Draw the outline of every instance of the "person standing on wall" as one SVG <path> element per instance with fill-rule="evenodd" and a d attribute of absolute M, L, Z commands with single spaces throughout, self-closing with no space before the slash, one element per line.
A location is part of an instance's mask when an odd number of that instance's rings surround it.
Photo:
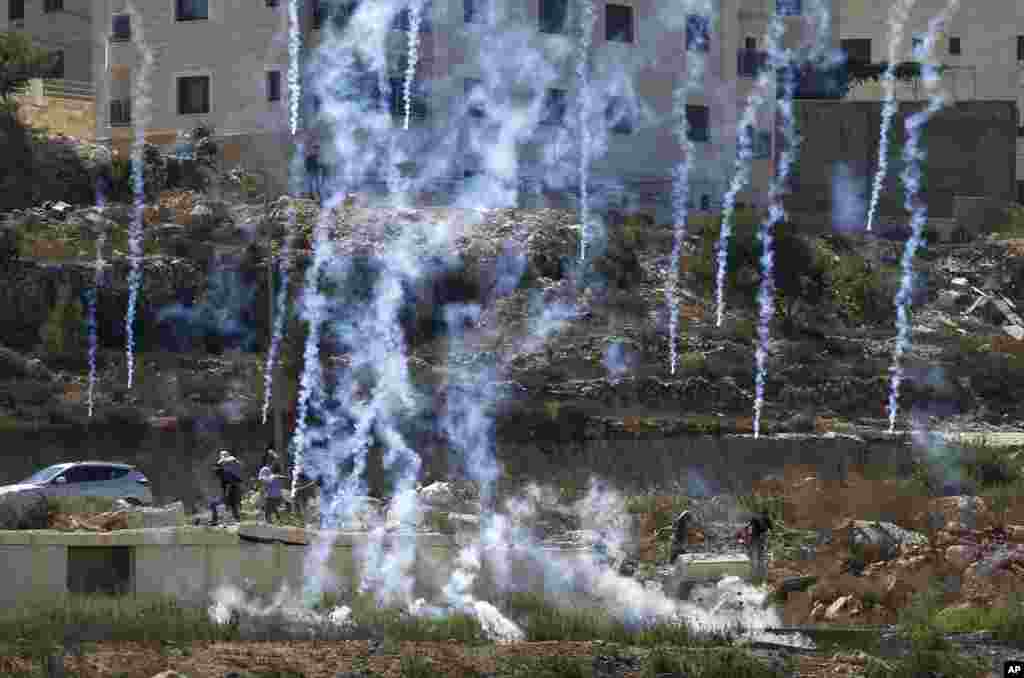
<path fill-rule="evenodd" d="M 224 499 L 224 503 L 229 509 L 237 522 L 241 522 L 241 490 L 243 482 L 242 463 L 227 450 L 220 450 L 218 462 L 215 467 L 215 472 L 221 480 Z"/>
<path fill-rule="evenodd" d="M 752 576 L 752 584 L 762 584 L 767 575 L 768 554 L 767 549 L 767 537 L 773 526 L 771 519 L 767 511 L 762 511 L 750 519 L 743 531 L 751 564 Z"/>
<path fill-rule="evenodd" d="M 265 520 L 268 524 L 272 524 L 275 517 L 280 518 L 279 513 L 280 507 L 283 501 L 283 491 L 285 479 L 280 464 L 275 461 L 272 466 L 266 471 L 270 472 L 265 475 L 261 472 L 261 480 L 264 486 L 264 514 Z"/>

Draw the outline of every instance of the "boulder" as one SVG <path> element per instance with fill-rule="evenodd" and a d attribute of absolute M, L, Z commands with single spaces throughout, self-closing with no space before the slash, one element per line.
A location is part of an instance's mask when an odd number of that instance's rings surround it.
<path fill-rule="evenodd" d="M 928 544 L 927 538 L 920 533 L 902 528 L 892 523 L 885 522 L 852 520 L 846 524 L 848 543 L 852 552 L 859 551 L 863 556 L 866 563 L 875 562 L 881 560 L 890 560 L 900 555 L 901 547 L 908 546 L 924 546 Z"/>
<path fill-rule="evenodd" d="M 839 598 L 829 605 L 824 614 L 824 619 L 828 621 L 835 621 L 859 614 L 862 610 L 861 604 L 857 599 L 850 595 L 846 595 Z"/>
<path fill-rule="evenodd" d="M 964 545 L 954 545 L 947 548 L 945 554 L 946 562 L 958 571 L 963 572 L 977 557 L 977 551 L 972 547 Z"/>
<path fill-rule="evenodd" d="M 51 381 L 55 378 L 52 372 L 38 359 L 31 358 L 10 349 L 0 346 L 0 378 L 26 378 L 40 380 Z"/>
<path fill-rule="evenodd" d="M 49 504 L 43 493 L 35 490 L 24 490 L 20 491 L 10 491 L 0 494 L 0 530 L 26 530 L 47 529 L 49 524 Z"/>

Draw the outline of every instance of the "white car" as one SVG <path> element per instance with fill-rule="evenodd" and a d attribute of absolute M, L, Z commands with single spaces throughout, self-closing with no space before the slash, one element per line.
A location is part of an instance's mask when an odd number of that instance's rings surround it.
<path fill-rule="evenodd" d="M 39 491 L 49 497 L 91 496 L 125 500 L 134 504 L 153 504 L 153 498 L 148 479 L 132 465 L 120 463 L 96 461 L 81 461 L 52 465 L 37 472 L 25 480 L 15 484 L 0 486 L 0 494 L 21 491 Z"/>

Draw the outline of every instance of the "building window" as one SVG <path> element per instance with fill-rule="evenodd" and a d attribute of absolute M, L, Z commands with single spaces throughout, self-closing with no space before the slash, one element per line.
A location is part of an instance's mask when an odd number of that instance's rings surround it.
<path fill-rule="evenodd" d="M 114 99 L 110 101 L 110 126 L 126 126 L 131 124 L 131 104 L 130 99 Z"/>
<path fill-rule="evenodd" d="M 488 23 L 488 5 L 487 0 L 464 0 L 464 19 L 465 23 L 485 24 Z"/>
<path fill-rule="evenodd" d="M 961 55 L 961 39 L 958 37 L 949 37 L 949 55 Z"/>
<path fill-rule="evenodd" d="M 18 21 L 24 19 L 24 0 L 9 0 L 9 21 Z"/>
<path fill-rule="evenodd" d="M 131 24 L 130 15 L 124 14 L 122 15 L 114 15 L 112 18 L 112 28 L 111 41 L 131 41 Z"/>
<path fill-rule="evenodd" d="M 871 63 L 871 39 L 845 39 L 841 41 L 841 49 L 845 55 L 847 63 L 858 64 L 864 64 Z"/>
<path fill-rule="evenodd" d="M 687 105 L 686 109 L 687 125 L 688 123 L 687 137 L 690 141 L 701 142 L 707 142 L 710 140 L 709 129 L 709 108 L 705 106 Z"/>
<path fill-rule="evenodd" d="M 540 0 L 540 8 L 539 29 L 541 33 L 557 34 L 561 34 L 565 32 L 566 28 L 566 21 L 568 9 L 568 0 Z"/>
<path fill-rule="evenodd" d="M 550 88 L 546 90 L 542 116 L 541 124 L 545 125 L 558 126 L 563 124 L 567 110 L 567 91 L 563 89 Z"/>
<path fill-rule="evenodd" d="M 738 63 L 737 74 L 741 77 L 752 78 L 757 77 L 766 66 L 768 57 L 767 53 L 756 49 L 749 48 L 738 50 Z"/>
<path fill-rule="evenodd" d="M 1017 61 L 1024 61 L 1024 35 L 1020 35 L 1022 36 L 1017 36 Z"/>
<path fill-rule="evenodd" d="M 618 134 L 628 135 L 633 133 L 634 129 L 632 114 L 627 101 L 624 97 L 612 96 L 609 100 L 608 105 L 605 111 L 605 118 L 612 132 Z"/>
<path fill-rule="evenodd" d="M 185 115 L 206 114 L 210 113 L 210 76 L 185 76 L 178 78 L 177 83 L 178 115 Z"/>
<path fill-rule="evenodd" d="M 745 37 L 744 48 L 748 50 L 757 50 L 757 38 L 752 36 Z"/>
<path fill-rule="evenodd" d="M 776 0 L 776 14 L 780 16 L 800 16 L 802 13 L 802 0 Z"/>
<path fill-rule="evenodd" d="M 687 51 L 694 50 L 705 52 L 709 51 L 709 21 L 708 17 L 700 15 L 688 15 L 686 22 L 686 47 Z"/>
<path fill-rule="evenodd" d="M 267 100 L 271 102 L 281 101 L 281 75 L 280 71 L 273 70 L 267 72 Z"/>
<path fill-rule="evenodd" d="M 280 3 L 279 0 L 266 0 L 266 7 L 271 8 L 278 8 Z"/>
<path fill-rule="evenodd" d="M 1017 183 L 1018 203 L 1024 205 L 1024 181 L 1018 181 Z"/>
<path fill-rule="evenodd" d="M 208 0 L 176 0 L 176 21 L 185 21 L 208 20 L 209 16 Z"/>
<path fill-rule="evenodd" d="M 44 0 L 44 8 L 43 6 L 44 13 L 49 13 L 56 12 L 64 10 L 63 4 L 63 0 Z"/>
<path fill-rule="evenodd" d="M 464 93 L 467 103 L 467 111 L 469 116 L 475 118 L 481 118 L 485 117 L 485 108 L 483 102 L 485 96 L 483 90 L 483 81 L 476 78 L 466 78 L 464 81 Z"/>
<path fill-rule="evenodd" d="M 411 25 L 411 9 L 407 7 L 401 10 L 392 20 L 391 29 L 404 32 L 409 32 Z M 429 3 L 425 3 L 421 10 L 419 32 L 430 32 L 431 29 L 430 18 L 431 11 Z"/>
<path fill-rule="evenodd" d="M 606 40 L 609 41 L 630 43 L 634 42 L 633 8 L 629 6 L 622 5 L 608 4 L 606 7 Z"/>

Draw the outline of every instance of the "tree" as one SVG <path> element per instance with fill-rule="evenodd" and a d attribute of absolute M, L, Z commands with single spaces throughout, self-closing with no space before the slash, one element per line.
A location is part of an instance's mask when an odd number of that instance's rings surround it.
<path fill-rule="evenodd" d="M 29 38 L 23 34 L 15 32 L 0 33 L 0 96 L 3 100 L 4 104 L 8 103 L 10 95 L 27 80 L 44 74 L 50 64 L 51 56 L 46 50 L 34 46 Z"/>

